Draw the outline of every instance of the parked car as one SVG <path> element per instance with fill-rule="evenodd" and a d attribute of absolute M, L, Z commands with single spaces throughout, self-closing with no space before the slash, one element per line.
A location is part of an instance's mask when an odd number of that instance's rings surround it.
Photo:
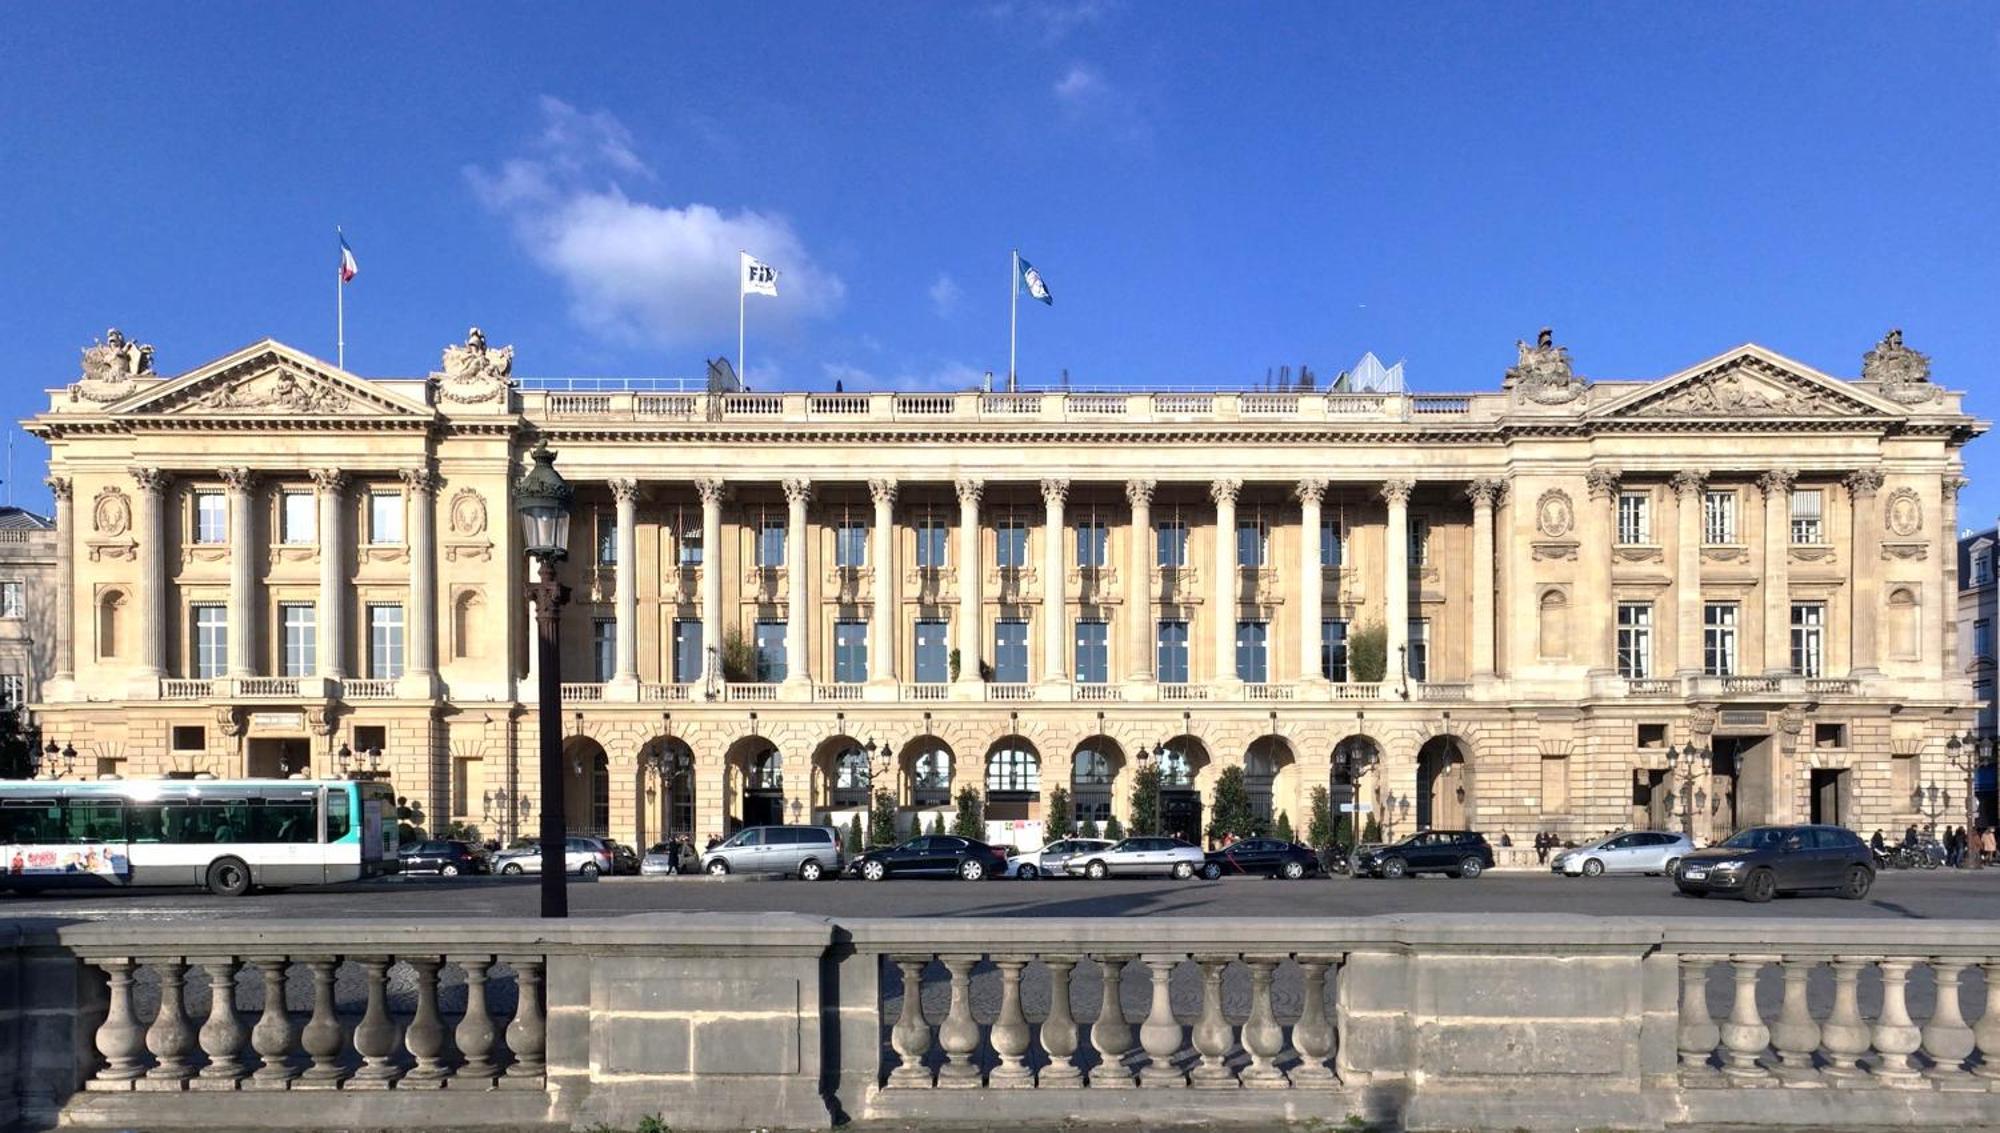
<path fill-rule="evenodd" d="M 1064 864 L 1065 873 L 1097 879 L 1113 876 L 1167 875 L 1177 879 L 1193 878 L 1205 865 L 1205 856 L 1199 848 L 1177 838 L 1149 836 L 1126 839 L 1102 850 L 1072 856 Z"/>
<path fill-rule="evenodd" d="M 1252 838 L 1242 840 L 1206 854 L 1200 876 L 1213 881 L 1225 875 L 1239 874 L 1296 879 L 1320 872 L 1320 855 L 1309 847 L 1276 839 Z"/>
<path fill-rule="evenodd" d="M 880 881 L 892 876 L 958 877 L 970 881 L 1006 876 L 1007 863 L 1006 850 L 986 843 L 953 835 L 926 835 L 910 839 L 899 845 L 868 851 L 855 857 L 846 872 L 866 880 Z"/>
<path fill-rule="evenodd" d="M 627 845 L 606 839 L 601 839 L 612 853 L 613 865 L 611 871 L 614 875 L 636 875 L 640 873 L 640 858 L 635 849 Z"/>
<path fill-rule="evenodd" d="M 1836 892 L 1845 899 L 1858 900 L 1866 897 L 1875 876 L 1871 852 L 1858 835 L 1843 827 L 1816 825 L 1752 827 L 1739 832 L 1718 845 L 1684 855 L 1673 878 L 1679 891 L 1700 898 L 1712 893 L 1735 894 L 1752 903 L 1765 902 L 1782 893 L 1818 890 Z"/>
<path fill-rule="evenodd" d="M 1082 838 L 1063 838 L 1039 848 L 1009 857 L 1005 876 L 1029 880 L 1054 876 L 1064 876 L 1064 862 L 1076 854 L 1104 850 L 1115 844 L 1111 840 Z"/>
<path fill-rule="evenodd" d="M 1493 852 L 1482 834 L 1470 831 L 1431 830 L 1412 835 L 1392 844 L 1371 847 L 1357 852 L 1353 863 L 1355 876 L 1394 879 L 1424 873 L 1441 873 L 1456 877 L 1475 878 L 1495 864 Z"/>
<path fill-rule="evenodd" d="M 602 842 L 591 838 L 575 836 L 566 839 L 565 872 L 593 879 L 611 871 L 613 863 L 611 852 Z M 504 875 L 519 875 L 525 873 L 540 873 L 542 869 L 542 850 L 538 843 L 531 842 L 502 851 L 494 860 L 494 871 Z"/>
<path fill-rule="evenodd" d="M 1615 833 L 1581 846 L 1558 853 L 1550 861 L 1551 871 L 1562 875 L 1594 877 L 1610 874 L 1641 874 L 1671 876 L 1679 860 L 1695 849 L 1687 835 L 1668 832 L 1635 831 Z"/>
<path fill-rule="evenodd" d="M 451 840 L 432 840 L 408 844 L 399 849 L 401 871 L 407 873 L 433 873 L 447 877 L 485 873 L 490 869 L 484 854 L 466 842 Z"/>
<path fill-rule="evenodd" d="M 843 867 L 844 857 L 838 838 L 831 828 L 821 826 L 780 825 L 747 827 L 701 857 L 699 868 L 711 876 L 723 876 L 733 873 L 795 876 L 803 880 L 816 881 L 830 874 L 837 876 Z"/>

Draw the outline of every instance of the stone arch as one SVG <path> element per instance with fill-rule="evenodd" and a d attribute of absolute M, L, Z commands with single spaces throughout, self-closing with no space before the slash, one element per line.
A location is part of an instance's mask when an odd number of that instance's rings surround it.
<path fill-rule="evenodd" d="M 1291 814 L 1289 801 L 1298 797 L 1298 762 L 1296 753 L 1289 741 L 1276 734 L 1267 734 L 1252 741 L 1244 752 L 1244 778 L 1253 816 L 1273 828 L 1280 811 L 1284 811 L 1295 828 L 1299 817 Z"/>
<path fill-rule="evenodd" d="M 1070 785 L 1073 819 L 1079 827 L 1086 821 L 1094 822 L 1100 830 L 1113 814 L 1118 787 L 1125 774 L 1129 761 L 1117 740 L 1107 735 L 1093 734 L 1078 743 L 1073 751 Z"/>
<path fill-rule="evenodd" d="M 96 635 L 97 655 L 100 660 L 117 660 L 127 655 L 123 645 L 128 601 L 125 591 L 120 588 L 109 588 L 99 596 L 96 606 Z"/>
<path fill-rule="evenodd" d="M 1210 770 L 1213 764 L 1208 747 L 1200 737 L 1185 732 L 1157 745 L 1149 759 L 1160 775 L 1160 804 L 1159 827 L 1162 833 L 1199 845 L 1202 841 L 1205 790 L 1212 788 Z M 1143 816 L 1134 815 L 1135 825 L 1143 825 Z"/>
<path fill-rule="evenodd" d="M 731 833 L 747 825 L 770 825 L 784 823 L 786 760 L 777 744 L 770 737 L 755 734 L 735 740 L 724 753 L 725 779 L 724 816 L 726 829 Z"/>
<path fill-rule="evenodd" d="M 571 735 L 563 744 L 565 822 L 570 833 L 607 838 L 610 833 L 611 787 L 609 756 L 602 744 L 589 736 Z"/>
<path fill-rule="evenodd" d="M 1887 620 L 1890 655 L 1899 659 L 1915 659 L 1921 656 L 1922 609 L 1915 588 L 1899 585 L 1890 591 L 1887 602 Z"/>
<path fill-rule="evenodd" d="M 639 752 L 639 797 L 644 801 L 639 810 L 636 839 L 642 849 L 658 841 L 670 840 L 685 835 L 693 839 L 698 814 L 696 759 L 692 748 L 685 740 L 675 736 L 659 736 L 648 742 Z"/>
<path fill-rule="evenodd" d="M 1038 747 L 1024 735 L 1013 733 L 999 738 L 988 747 L 984 763 L 985 815 L 990 831 L 998 824 L 1021 832 L 1023 838 L 1011 839 L 1024 844 L 1038 844 L 1041 813 L 1041 755 Z M 1026 833 L 1031 824 L 1034 833 Z"/>
<path fill-rule="evenodd" d="M 897 758 L 903 786 L 899 794 L 902 805 L 920 810 L 946 807 L 951 804 L 958 761 L 954 748 L 943 739 L 933 734 L 924 734 L 907 741 Z"/>
<path fill-rule="evenodd" d="M 1537 604 L 1538 656 L 1544 659 L 1561 659 L 1569 656 L 1570 612 L 1568 596 L 1561 587 L 1547 587 L 1540 593 Z"/>
<path fill-rule="evenodd" d="M 1472 781 L 1468 751 L 1460 738 L 1449 735 L 1436 735 L 1424 742 L 1418 753 L 1416 790 L 1413 804 L 1416 829 L 1463 829 L 1473 808 Z"/>
<path fill-rule="evenodd" d="M 869 808 L 875 773 L 874 752 L 850 735 L 840 732 L 824 739 L 814 748 L 810 763 L 809 803 L 816 810 L 860 811 Z"/>

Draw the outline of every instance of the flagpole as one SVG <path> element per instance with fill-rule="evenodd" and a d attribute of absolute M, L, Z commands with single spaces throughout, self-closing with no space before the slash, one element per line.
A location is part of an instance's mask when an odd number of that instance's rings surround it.
<path fill-rule="evenodd" d="M 747 367 L 744 357 L 744 323 L 746 296 L 746 284 L 742 259 L 739 263 L 739 346 L 737 361 L 739 385 L 747 389 Z M 747 252 L 739 252 L 740 257 L 747 257 Z"/>
<path fill-rule="evenodd" d="M 1019 278 L 1019 259 L 1018 248 L 1012 251 L 1012 264 L 1010 272 L 1010 358 L 1008 370 L 1008 392 L 1016 392 L 1016 372 Z"/>
<path fill-rule="evenodd" d="M 345 281 L 342 276 L 345 265 L 344 257 L 337 266 L 336 277 L 337 315 L 337 368 L 344 370 L 344 289 Z M 341 227 L 336 225 L 337 243 L 343 239 Z"/>

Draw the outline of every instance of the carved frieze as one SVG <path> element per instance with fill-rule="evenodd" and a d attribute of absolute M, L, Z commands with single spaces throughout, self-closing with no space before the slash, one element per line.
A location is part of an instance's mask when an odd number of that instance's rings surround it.
<path fill-rule="evenodd" d="M 1833 563 L 1836 559 L 1836 549 L 1830 545 L 1791 545 L 1788 557 L 1796 561 Z"/>
<path fill-rule="evenodd" d="M 1702 547 L 1702 556 L 1706 561 L 1727 562 L 1745 561 L 1748 556 L 1748 547 L 1740 545 L 1710 544 Z"/>
<path fill-rule="evenodd" d="M 1838 416 L 1849 414 L 1852 408 L 1817 389 L 1798 386 L 1765 367 L 1754 368 L 1748 363 L 1736 363 L 1699 375 L 1631 411 L 1635 417 L 1665 417 Z"/>
<path fill-rule="evenodd" d="M 299 414 L 327 414 L 343 412 L 349 408 L 351 400 L 346 392 L 325 381 L 297 373 L 288 368 L 280 367 L 229 385 L 217 386 L 195 398 L 192 407 L 209 412 L 279 412 Z"/>
<path fill-rule="evenodd" d="M 1621 545 L 1614 548 L 1614 555 L 1619 561 L 1630 562 L 1663 561 L 1663 547 L 1647 545 Z"/>

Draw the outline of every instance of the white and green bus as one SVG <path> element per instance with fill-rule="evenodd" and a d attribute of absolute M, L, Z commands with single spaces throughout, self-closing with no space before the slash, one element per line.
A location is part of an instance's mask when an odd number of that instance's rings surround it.
<path fill-rule="evenodd" d="M 279 888 L 348 881 L 394 870 L 397 862 L 395 797 L 389 784 L 377 780 L 221 779 L 199 778 L 78 781 L 0 781 L 0 889 L 24 892 L 93 887 L 200 886 L 220 895 L 239 896 L 256 887 Z"/>

